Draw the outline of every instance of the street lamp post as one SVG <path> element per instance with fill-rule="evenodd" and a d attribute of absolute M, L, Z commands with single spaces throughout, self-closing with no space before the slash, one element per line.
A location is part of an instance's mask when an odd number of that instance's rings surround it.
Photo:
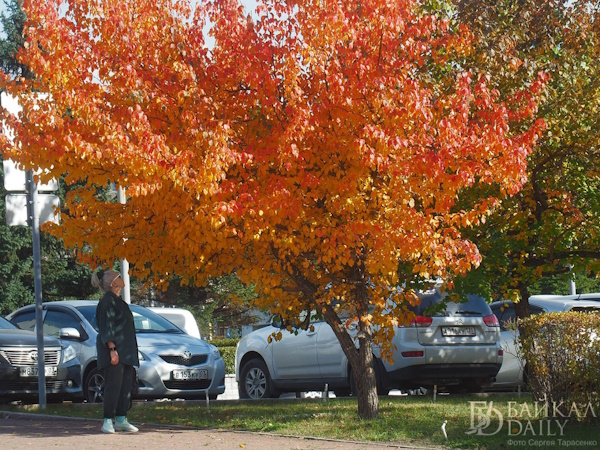
<path fill-rule="evenodd" d="M 127 304 L 131 304 L 130 293 L 129 262 L 123 257 L 120 261 L 121 265 L 121 275 L 125 285 L 123 289 L 121 294 L 123 299 Z M 117 201 L 121 204 L 126 204 L 126 199 L 125 190 L 122 186 L 118 186 L 117 193 Z"/>

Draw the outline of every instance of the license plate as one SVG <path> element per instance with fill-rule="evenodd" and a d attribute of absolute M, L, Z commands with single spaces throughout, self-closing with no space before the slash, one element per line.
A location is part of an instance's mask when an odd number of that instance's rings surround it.
<path fill-rule="evenodd" d="M 442 327 L 442 336 L 474 336 L 476 335 L 474 327 Z"/>
<path fill-rule="evenodd" d="M 30 367 L 20 367 L 20 377 L 38 377 L 38 367 L 34 366 Z M 45 366 L 44 371 L 46 377 L 57 377 L 57 366 Z"/>
<path fill-rule="evenodd" d="M 187 370 L 175 370 L 171 373 L 174 380 L 197 380 L 208 379 L 208 371 L 205 369 L 191 369 Z"/>

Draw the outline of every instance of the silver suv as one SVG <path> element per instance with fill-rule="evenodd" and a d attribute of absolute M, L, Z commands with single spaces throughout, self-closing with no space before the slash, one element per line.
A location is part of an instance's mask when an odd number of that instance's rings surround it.
<path fill-rule="evenodd" d="M 434 290 L 420 294 L 421 304 L 413 308 L 416 318 L 409 327 L 396 327 L 393 339 L 394 350 L 392 363 L 382 361 L 378 347 L 373 348 L 376 364 L 378 394 L 386 394 L 393 389 L 407 389 L 436 386 L 451 391 L 478 391 L 492 383 L 502 364 L 502 350 L 500 344 L 500 330 L 498 321 L 483 297 L 468 295 L 467 301 L 461 303 L 447 302 L 446 295 Z M 255 399 L 275 397 L 284 392 L 322 391 L 326 385 L 339 396 L 351 394 L 352 376 L 348 361 L 330 326 L 323 321 L 315 321 L 311 330 L 300 330 L 295 334 L 280 329 L 276 319 L 271 325 L 253 332 L 241 339 L 236 350 L 235 368 L 240 398 L 250 398 Z M 281 340 L 269 342 L 269 337 L 280 330 L 283 335 Z"/>

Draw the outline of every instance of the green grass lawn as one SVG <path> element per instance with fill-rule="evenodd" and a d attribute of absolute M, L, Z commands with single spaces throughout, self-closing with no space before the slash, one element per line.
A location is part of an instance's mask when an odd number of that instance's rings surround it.
<path fill-rule="evenodd" d="M 501 395 L 475 396 L 439 396 L 435 402 L 428 396 L 398 396 L 380 397 L 380 412 L 377 420 L 358 420 L 356 399 L 348 398 L 323 400 L 319 399 L 300 399 L 261 401 L 225 401 L 211 402 L 209 409 L 204 402 L 135 402 L 127 417 L 134 423 L 170 424 L 201 428 L 217 428 L 227 430 L 245 430 L 286 435 L 309 436 L 365 441 L 459 448 L 497 449 L 510 448 L 572 448 L 577 449 L 600 448 L 600 421 L 592 416 L 591 409 L 578 408 L 579 415 L 586 416 L 586 421 L 577 420 L 576 411 L 572 410 L 564 416 L 552 417 L 553 411 L 551 405 L 546 412 L 543 404 L 535 404 L 528 395 L 514 396 Z M 1 409 L 46 413 L 54 415 L 100 418 L 102 414 L 101 405 L 63 403 L 58 405 L 49 404 L 44 411 L 38 411 L 37 406 L 6 406 Z M 444 437 L 441 425 L 445 422 L 448 439 Z M 592 411 L 598 417 L 600 411 Z"/>

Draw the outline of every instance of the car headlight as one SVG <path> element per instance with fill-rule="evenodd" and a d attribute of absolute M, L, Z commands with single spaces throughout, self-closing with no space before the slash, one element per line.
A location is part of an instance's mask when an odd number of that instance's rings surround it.
<path fill-rule="evenodd" d="M 210 344 L 213 356 L 218 359 L 219 358 L 221 358 L 220 352 L 218 348 L 212 344 Z"/>
<path fill-rule="evenodd" d="M 62 355 L 62 363 L 66 363 L 76 358 L 76 352 L 75 350 L 72 346 L 68 345 L 67 346 L 63 348 Z"/>

